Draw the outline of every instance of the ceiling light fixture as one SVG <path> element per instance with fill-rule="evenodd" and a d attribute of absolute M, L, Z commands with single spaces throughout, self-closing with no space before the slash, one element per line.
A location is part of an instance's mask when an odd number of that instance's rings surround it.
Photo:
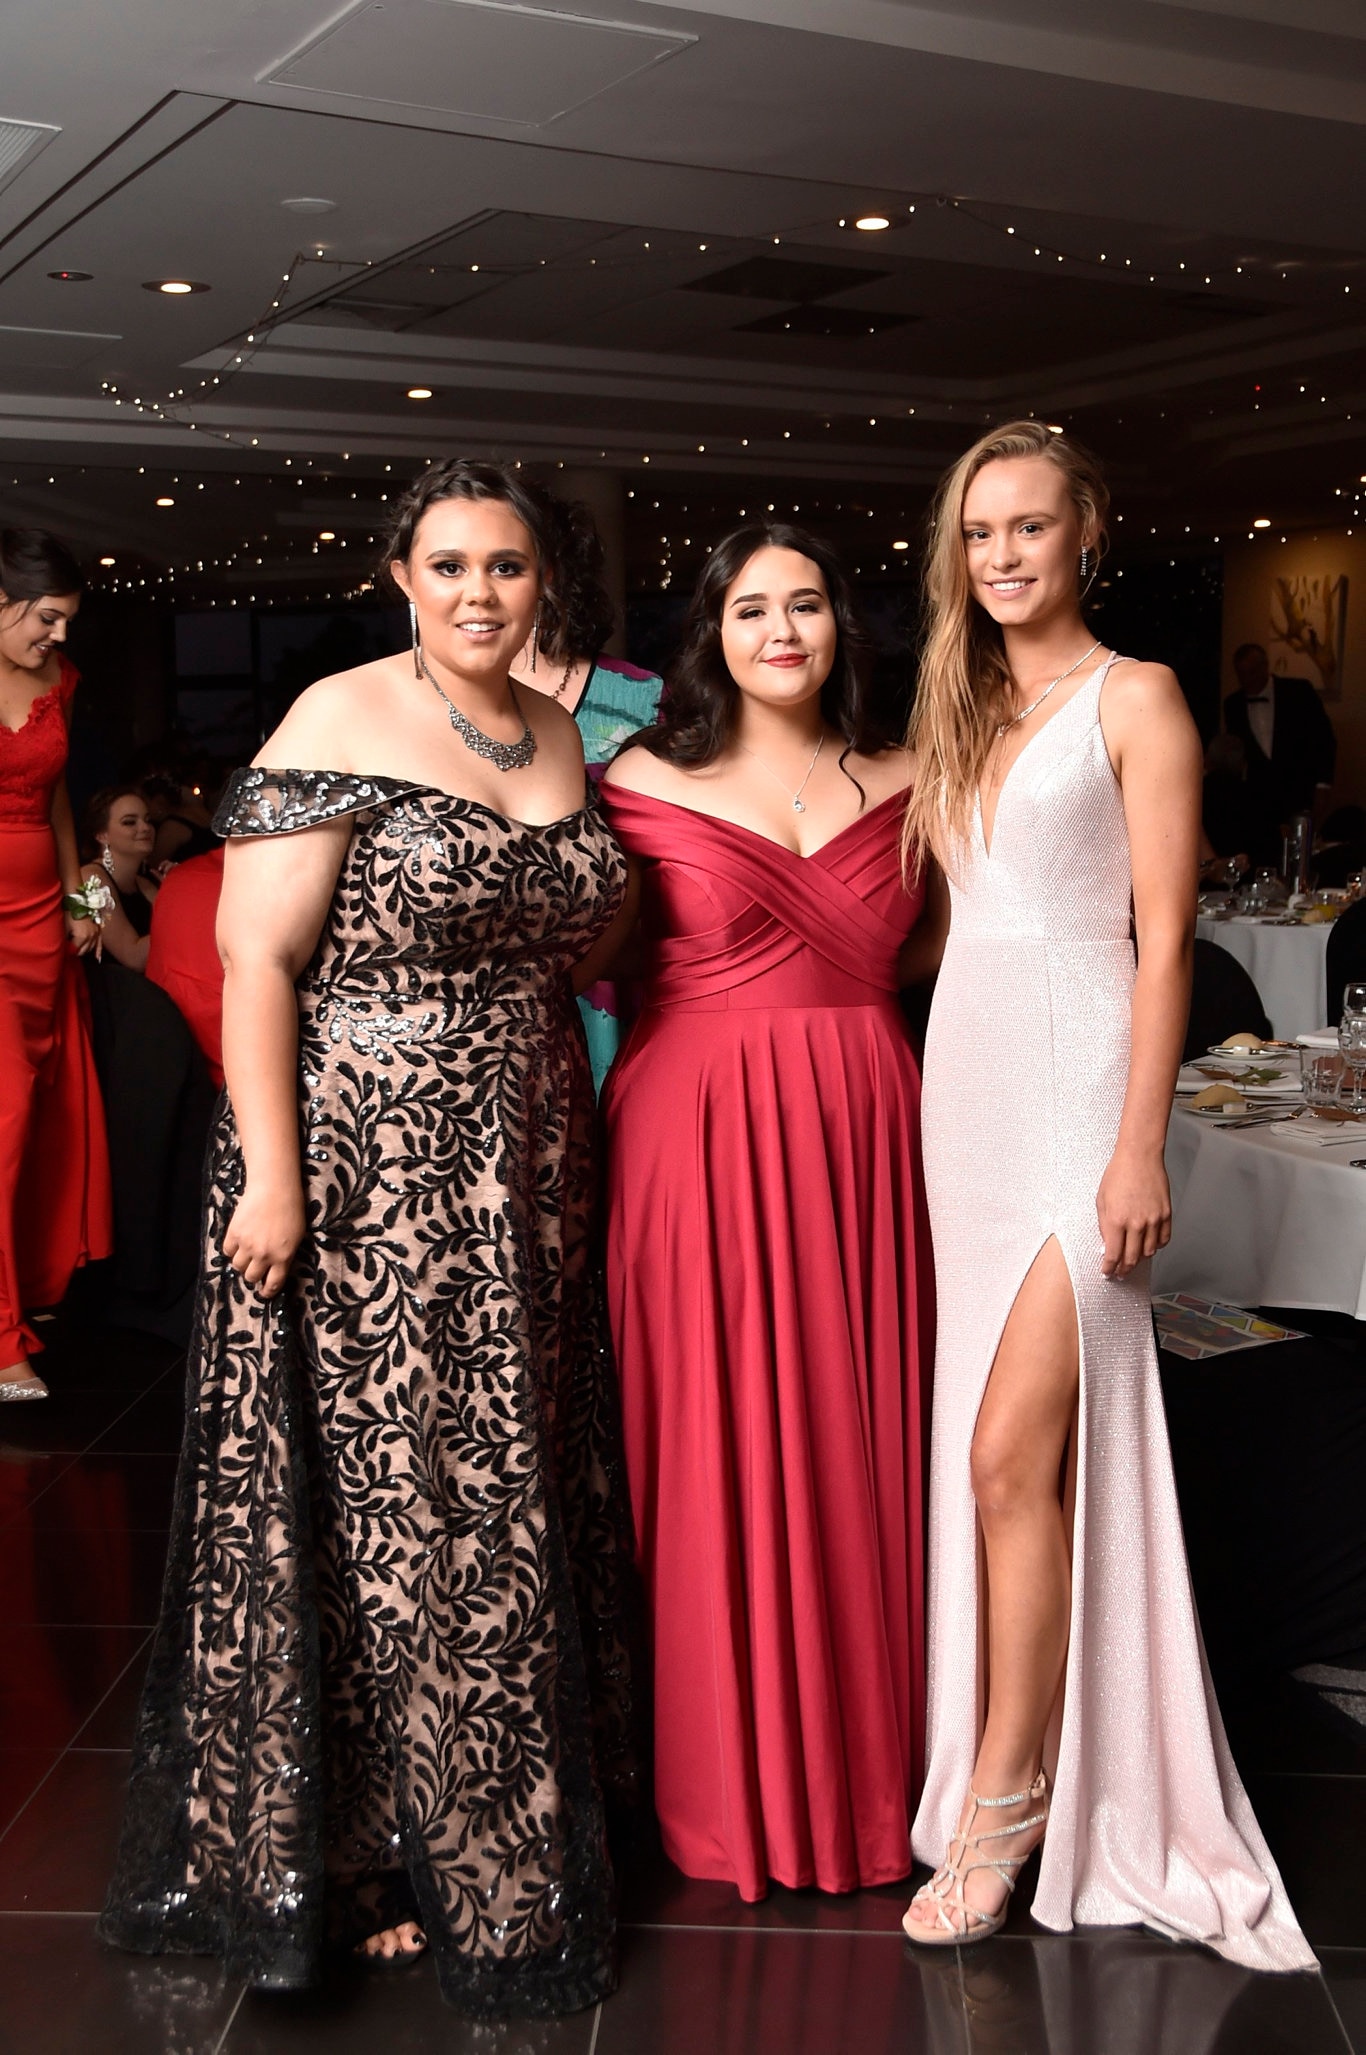
<path fill-rule="evenodd" d="M 896 551 L 905 551 L 909 549 L 910 545 L 907 540 L 894 540 L 891 546 Z"/>
<path fill-rule="evenodd" d="M 282 207 L 299 214 L 320 214 L 336 210 L 337 202 L 324 197 L 307 195 L 285 198 L 280 203 Z"/>
<path fill-rule="evenodd" d="M 857 217 L 854 224 L 856 229 L 867 232 L 873 232 L 885 230 L 890 227 L 890 218 L 877 214 L 869 214 Z"/>
<path fill-rule="evenodd" d="M 1047 429 L 1050 434 L 1059 435 L 1064 432 L 1062 424 L 1048 423 L 1046 424 Z"/>
<path fill-rule="evenodd" d="M 415 386 L 408 389 L 406 395 L 409 400 L 416 401 L 423 401 L 431 399 L 433 395 L 432 389 L 422 386 Z"/>
<path fill-rule="evenodd" d="M 117 561 L 114 556 L 104 556 L 99 559 L 100 566 L 107 568 L 113 567 Z"/>
<path fill-rule="evenodd" d="M 169 496 L 161 496 L 156 499 L 155 503 L 157 507 L 166 508 L 174 506 L 175 502 L 173 498 Z"/>
<path fill-rule="evenodd" d="M 1252 525 L 1254 529 L 1262 530 L 1269 529 L 1272 524 L 1270 519 L 1266 517 L 1258 517 L 1253 520 Z"/>
<path fill-rule="evenodd" d="M 59 282 L 89 282 L 94 275 L 84 271 L 70 270 L 55 270 L 47 274 L 50 279 Z"/>
<path fill-rule="evenodd" d="M 143 281 L 143 289 L 171 296 L 185 296 L 209 291 L 210 287 L 204 282 L 181 279 Z"/>
<path fill-rule="evenodd" d="M 335 531 L 327 530 L 319 531 L 318 540 L 321 542 L 328 542 L 336 540 Z"/>

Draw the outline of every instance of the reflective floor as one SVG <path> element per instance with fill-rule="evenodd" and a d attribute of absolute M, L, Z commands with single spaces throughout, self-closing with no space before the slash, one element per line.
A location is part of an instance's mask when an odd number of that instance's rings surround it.
<path fill-rule="evenodd" d="M 1366 1737 L 1335 1721 L 1302 1686 L 1273 1680 L 1227 1707 L 1236 1754 L 1297 1910 L 1323 1963 L 1323 1976 L 1258 1977 L 1134 1930 L 1046 1936 L 1027 1917 L 1033 1879 L 1026 1871 L 1007 1936 L 978 1949 L 914 1958 L 899 1937 L 903 1887 L 838 1899 L 778 1891 L 761 1907 L 743 1907 L 728 1888 L 686 1881 L 659 1858 L 644 1857 L 622 1881 L 623 1953 L 620 1994 L 596 2011 L 560 2022 L 472 2026 L 441 2005 L 428 1964 L 386 1973 L 349 1972 L 324 1994 L 284 1999 L 246 1995 L 205 1960 L 132 1960 L 100 1948 L 91 1931 L 110 1867 L 135 1709 L 157 1598 L 179 1431 L 181 1367 L 172 1349 L 129 1334 L 49 1330 L 52 1404 L 0 1413 L 0 2046 L 15 2054 L 288 2055 L 288 2051 L 469 2051 L 489 2055 L 986 2055 L 1366 2055 Z"/>

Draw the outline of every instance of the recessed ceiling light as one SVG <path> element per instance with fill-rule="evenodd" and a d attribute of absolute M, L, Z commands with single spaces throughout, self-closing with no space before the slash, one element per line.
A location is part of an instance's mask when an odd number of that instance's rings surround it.
<path fill-rule="evenodd" d="M 1258 517 L 1253 520 L 1252 525 L 1254 529 L 1266 529 L 1270 528 L 1272 524 L 1270 519 L 1266 517 Z"/>
<path fill-rule="evenodd" d="M 909 549 L 910 545 L 907 540 L 894 540 L 892 544 L 893 550 L 900 551 L 905 551 Z"/>
<path fill-rule="evenodd" d="M 280 204 L 291 211 L 302 214 L 320 214 L 335 210 L 337 203 L 330 199 L 319 196 L 298 196 L 283 199 Z"/>
<path fill-rule="evenodd" d="M 867 232 L 881 231 L 890 227 L 890 219 L 880 214 L 866 214 L 855 219 L 855 228 Z"/>
<path fill-rule="evenodd" d="M 55 270 L 47 274 L 50 279 L 59 282 L 89 282 L 94 275 L 87 272 L 72 270 Z"/>
<path fill-rule="evenodd" d="M 115 566 L 116 558 L 110 555 L 100 557 L 99 561 L 100 565 L 106 568 Z"/>
<path fill-rule="evenodd" d="M 407 390 L 406 396 L 412 401 L 424 401 L 433 397 L 432 389 L 421 386 L 415 386 Z"/>
<path fill-rule="evenodd" d="M 206 283 L 181 279 L 145 280 L 143 289 L 171 296 L 182 296 L 206 292 L 211 289 Z"/>
<path fill-rule="evenodd" d="M 155 502 L 157 507 L 165 508 L 172 507 L 175 503 L 173 497 L 167 496 L 159 496 Z"/>
<path fill-rule="evenodd" d="M 335 531 L 327 530 L 319 531 L 318 540 L 322 542 L 329 542 L 336 539 Z"/>
<path fill-rule="evenodd" d="M 1064 432 L 1062 424 L 1050 423 L 1046 424 L 1047 429 L 1050 434 L 1059 435 Z"/>

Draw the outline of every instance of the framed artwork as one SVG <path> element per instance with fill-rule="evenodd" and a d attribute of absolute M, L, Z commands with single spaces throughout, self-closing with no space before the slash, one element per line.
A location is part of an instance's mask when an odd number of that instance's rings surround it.
<path fill-rule="evenodd" d="M 1325 701 L 1341 699 L 1348 577 L 1324 574 L 1275 577 L 1271 585 L 1269 662 L 1275 675 L 1308 677 Z"/>

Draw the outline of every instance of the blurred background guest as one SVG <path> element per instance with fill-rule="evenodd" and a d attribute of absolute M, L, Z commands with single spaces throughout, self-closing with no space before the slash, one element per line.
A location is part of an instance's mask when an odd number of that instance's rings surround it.
<path fill-rule="evenodd" d="M 113 1200 L 115 1255 L 101 1286 L 101 1316 L 112 1325 L 135 1327 L 181 1343 L 188 1338 L 191 1296 L 198 1263 L 198 1226 L 202 1167 L 216 1090 L 190 1027 L 171 995 L 145 977 L 160 879 L 148 868 L 156 838 L 147 803 L 136 789 L 109 787 L 92 798 L 86 813 L 87 844 L 99 852 L 83 874 L 109 887 L 113 902 L 104 909 L 99 951 L 86 957 L 94 1053 L 105 1109 Z"/>
<path fill-rule="evenodd" d="M 1245 755 L 1247 800 L 1260 838 L 1276 838 L 1274 862 L 1280 859 L 1280 825 L 1295 813 L 1313 811 L 1333 782 L 1336 758 L 1336 741 L 1331 721 L 1313 685 L 1307 679 L 1272 676 L 1265 647 L 1249 641 L 1235 651 L 1232 665 L 1239 684 L 1224 702 L 1224 721 L 1229 735 L 1242 743 Z"/>
<path fill-rule="evenodd" d="M 143 783 L 155 829 L 154 861 L 158 866 L 183 861 L 222 847 L 221 839 L 212 831 L 212 813 L 221 781 L 207 762 L 190 764 L 175 764 L 151 773 Z"/>
<path fill-rule="evenodd" d="M 38 529 L 0 529 L 0 1400 L 43 1398 L 48 1391 L 28 1360 L 40 1345 L 23 1311 L 60 1301 L 77 1266 L 108 1254 L 110 1242 L 108 1163 L 100 1098 L 85 1019 L 83 987 L 71 957 L 96 948 L 102 909 L 82 878 L 64 770 L 68 750 L 67 715 L 79 676 L 61 648 L 78 607 L 84 578 L 65 545 Z"/>
<path fill-rule="evenodd" d="M 94 858 L 82 869 L 85 881 L 104 879 L 113 893 L 113 904 L 105 909 L 101 935 L 101 954 L 109 954 L 130 970 L 142 971 L 146 965 L 152 910 L 161 882 L 151 866 L 156 833 L 145 798 L 134 788 L 106 787 L 91 798 L 85 813 L 85 848 Z"/>
<path fill-rule="evenodd" d="M 1337 808 L 1324 819 L 1315 847 L 1314 867 L 1315 883 L 1320 888 L 1336 888 L 1345 886 L 1352 875 L 1366 870 L 1366 808 L 1356 804 L 1348 804 Z"/>
<path fill-rule="evenodd" d="M 587 506 L 548 495 L 556 523 L 559 564 L 556 582 L 544 592 L 533 633 L 511 669 L 512 678 L 553 698 L 573 715 L 581 735 L 588 773 L 595 783 L 626 738 L 655 723 L 664 683 L 659 675 L 602 653 L 615 625 L 615 610 L 606 586 L 604 549 Z M 596 1086 L 599 1091 L 635 1009 L 626 984 L 603 980 L 592 985 L 578 998 Z"/>
<path fill-rule="evenodd" d="M 224 972 L 216 941 L 216 922 L 225 855 L 221 847 L 173 865 L 160 886 L 152 922 L 146 975 L 171 997 L 191 1030 L 215 1086 L 223 1088 L 221 1015 Z"/>

